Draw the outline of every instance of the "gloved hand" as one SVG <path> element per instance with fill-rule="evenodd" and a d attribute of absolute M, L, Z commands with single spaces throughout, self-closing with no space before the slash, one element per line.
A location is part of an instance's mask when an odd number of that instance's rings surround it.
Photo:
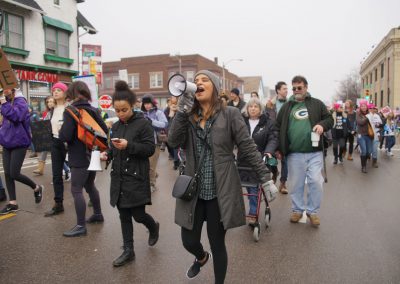
<path fill-rule="evenodd" d="M 278 188 L 275 185 L 272 180 L 271 180 L 267 182 L 262 184 L 262 188 L 264 189 L 268 202 L 272 202 L 276 197 L 278 192 Z"/>
<path fill-rule="evenodd" d="M 190 112 L 193 106 L 194 102 L 194 94 L 192 93 L 185 93 L 179 98 L 178 103 L 178 111 L 186 113 L 186 112 Z"/>

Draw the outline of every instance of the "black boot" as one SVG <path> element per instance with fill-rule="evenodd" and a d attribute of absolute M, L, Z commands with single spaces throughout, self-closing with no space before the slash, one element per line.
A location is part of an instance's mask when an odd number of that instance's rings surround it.
<path fill-rule="evenodd" d="M 367 158 L 368 157 L 364 156 L 359 157 L 361 158 L 361 169 L 362 173 L 367 173 L 366 166 L 367 162 Z"/>
<path fill-rule="evenodd" d="M 148 245 L 150 246 L 154 246 L 157 242 L 159 238 L 159 232 L 160 224 L 157 222 L 155 222 L 155 227 L 154 231 L 149 233 Z"/>
<path fill-rule="evenodd" d="M 1 189 L 0 190 L 0 202 L 2 201 L 6 201 L 7 199 L 6 192 L 5 194 L 5 189 L 3 188 Z"/>
<path fill-rule="evenodd" d="M 123 252 L 118 258 L 113 261 L 113 266 L 117 267 L 122 266 L 127 263 L 133 261 L 135 258 L 135 254 L 132 245 L 126 245 L 122 247 L 124 251 Z"/>
<path fill-rule="evenodd" d="M 49 211 L 45 212 L 45 217 L 48 217 L 60 214 L 60 213 L 64 212 L 64 210 L 63 203 L 56 202 L 55 204 Z"/>

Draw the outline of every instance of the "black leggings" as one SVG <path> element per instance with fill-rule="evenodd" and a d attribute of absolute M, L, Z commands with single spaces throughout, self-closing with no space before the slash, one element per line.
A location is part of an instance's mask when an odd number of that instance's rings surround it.
<path fill-rule="evenodd" d="M 224 228 L 222 223 L 217 199 L 207 200 L 198 199 L 195 211 L 193 230 L 189 230 L 182 227 L 181 234 L 183 245 L 185 249 L 195 256 L 198 261 L 205 257 L 205 252 L 201 243 L 201 234 L 204 221 L 207 221 L 207 229 L 208 237 L 213 257 L 215 284 L 223 283 L 226 275 L 228 259 L 227 258 L 227 252 L 225 244 L 225 237 L 226 231 Z"/>
<path fill-rule="evenodd" d="M 85 226 L 85 222 L 86 204 L 83 194 L 83 187 L 89 195 L 90 199 L 93 205 L 94 214 L 101 214 L 101 209 L 99 192 L 95 186 L 94 182 L 96 175 L 96 171 L 89 171 L 85 168 L 71 168 L 71 191 L 74 199 L 75 207 L 77 218 L 77 225 Z"/>
<path fill-rule="evenodd" d="M 15 180 L 27 185 L 33 189 L 35 189 L 36 185 L 31 179 L 20 173 L 23 163 L 26 154 L 27 148 L 23 148 L 9 149 L 3 148 L 3 152 L 2 156 L 5 178 L 6 185 L 9 195 L 9 201 L 15 201 L 16 197 Z"/>
<path fill-rule="evenodd" d="M 346 138 L 346 144 L 348 141 L 349 145 L 348 152 L 351 156 L 353 154 L 354 144 L 354 135 L 350 133 L 349 133 L 347 137 Z"/>
<path fill-rule="evenodd" d="M 149 231 L 152 232 L 156 229 L 156 225 L 154 220 L 151 215 L 147 214 L 145 211 L 145 205 L 137 207 L 131 208 L 118 208 L 120 216 L 121 227 L 122 231 L 123 241 L 125 247 L 133 248 L 133 229 L 132 216 L 137 223 L 144 224 Z"/>

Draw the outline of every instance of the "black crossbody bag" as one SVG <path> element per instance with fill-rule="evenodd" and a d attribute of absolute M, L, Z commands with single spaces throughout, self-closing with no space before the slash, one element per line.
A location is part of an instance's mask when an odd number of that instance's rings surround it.
<path fill-rule="evenodd" d="M 198 182 L 198 176 L 204 159 L 206 147 L 208 147 L 207 141 L 207 137 L 209 130 L 207 130 L 205 138 L 201 139 L 204 144 L 196 171 L 193 177 L 188 175 L 181 175 L 177 178 L 173 187 L 172 196 L 185 201 L 189 201 L 193 199 L 197 192 Z"/>

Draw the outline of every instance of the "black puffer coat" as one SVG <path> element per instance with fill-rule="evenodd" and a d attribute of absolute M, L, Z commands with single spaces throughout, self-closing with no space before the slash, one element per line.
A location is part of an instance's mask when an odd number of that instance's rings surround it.
<path fill-rule="evenodd" d="M 278 130 L 275 125 L 275 123 L 264 114 L 262 114 L 259 119 L 259 122 L 252 133 L 252 137 L 254 141 L 257 146 L 257 149 L 261 154 L 263 158 L 264 153 L 271 153 L 273 156 L 279 145 L 278 134 Z M 239 172 L 241 180 L 244 181 L 254 183 L 261 183 L 254 171 L 240 171 Z M 238 153 L 238 167 L 249 167 L 248 163 L 245 162 L 241 156 L 240 150 Z M 245 117 L 244 119 L 247 126 L 248 133 L 250 134 L 250 129 L 249 118 Z"/>
<path fill-rule="evenodd" d="M 112 161 L 113 159 L 111 174 L 110 199 L 110 203 L 113 207 L 117 205 L 120 208 L 131 208 L 139 206 L 151 204 L 151 197 L 149 175 L 149 157 L 152 156 L 155 150 L 154 131 L 150 121 L 144 118 L 143 113 L 135 112 L 134 116 L 129 119 L 126 123 L 119 121 L 113 124 L 111 135 L 112 138 L 125 138 L 128 142 L 128 147 L 124 150 L 118 150 L 112 146 Z"/>

